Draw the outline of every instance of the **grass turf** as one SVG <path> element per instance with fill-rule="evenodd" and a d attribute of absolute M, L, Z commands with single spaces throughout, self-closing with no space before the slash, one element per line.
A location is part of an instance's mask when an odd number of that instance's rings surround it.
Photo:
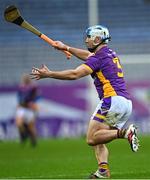
<path fill-rule="evenodd" d="M 18 142 L 0 142 L 0 178 L 17 178 L 19 179 L 24 178 L 32 178 L 37 179 L 41 178 L 56 179 L 86 179 L 91 172 L 97 168 L 97 165 L 92 148 L 87 145 L 84 138 L 82 139 L 59 139 L 39 140 L 38 146 L 36 148 L 32 148 L 29 144 L 25 144 L 25 146 L 21 146 Z M 123 140 L 117 140 L 112 142 L 107 145 L 110 150 L 110 156 L 109 161 L 111 173 L 113 179 L 120 179 L 124 178 L 131 179 L 136 179 L 140 178 L 149 179 L 150 177 L 150 160 L 149 156 L 150 152 L 149 141 L 150 141 L 150 137 L 146 136 L 144 137 L 140 137 L 140 141 L 141 145 L 139 152 L 135 153 L 131 151 L 127 141 Z"/>

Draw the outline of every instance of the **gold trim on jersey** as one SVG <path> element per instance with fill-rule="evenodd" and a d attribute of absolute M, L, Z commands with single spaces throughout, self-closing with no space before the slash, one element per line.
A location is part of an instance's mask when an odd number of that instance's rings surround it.
<path fill-rule="evenodd" d="M 117 94 L 113 87 L 112 86 L 109 80 L 105 78 L 105 77 L 101 71 L 100 71 L 96 73 L 100 81 L 103 85 L 104 98 L 111 96 L 116 96 Z"/>
<path fill-rule="evenodd" d="M 86 64 L 82 64 L 83 66 L 91 71 L 91 74 L 93 72 L 92 68 L 91 68 L 87 65 Z"/>
<path fill-rule="evenodd" d="M 103 115 L 97 113 L 95 116 L 96 117 L 104 120 L 106 117 Z"/>

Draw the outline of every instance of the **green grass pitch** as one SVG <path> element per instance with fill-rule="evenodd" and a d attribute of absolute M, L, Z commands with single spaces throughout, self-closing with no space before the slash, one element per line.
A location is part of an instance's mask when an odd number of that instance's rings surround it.
<path fill-rule="evenodd" d="M 38 179 L 86 179 L 91 172 L 97 168 L 97 164 L 94 155 L 93 149 L 86 144 L 85 139 L 79 138 L 81 139 L 57 139 L 39 140 L 37 148 L 32 148 L 29 143 L 22 146 L 17 142 L 0 142 L 0 179 L 9 178 L 15 178 L 22 179 L 24 178 L 29 179 L 29 178 Z M 131 151 L 127 141 L 123 140 L 116 140 L 107 145 L 110 150 L 110 155 L 109 162 L 111 173 L 113 179 L 137 179 L 141 178 L 146 179 L 150 179 L 150 137 L 146 136 L 144 137 L 140 137 L 140 142 L 141 146 L 139 152 L 135 153 Z"/>

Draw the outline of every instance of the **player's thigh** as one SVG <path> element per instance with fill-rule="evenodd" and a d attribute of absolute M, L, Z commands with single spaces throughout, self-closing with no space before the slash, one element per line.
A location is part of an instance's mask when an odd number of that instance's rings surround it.
<path fill-rule="evenodd" d="M 16 117 L 16 118 L 15 122 L 18 127 L 21 127 L 22 126 L 24 121 L 22 117 Z"/>
<path fill-rule="evenodd" d="M 20 107 L 18 108 L 17 109 L 15 117 L 15 121 L 17 126 L 22 126 L 24 121 L 25 112 L 24 108 Z"/>
<path fill-rule="evenodd" d="M 89 123 L 89 124 L 87 132 L 87 139 L 92 138 L 92 137 L 94 134 L 96 132 L 102 129 L 110 129 L 110 126 L 105 123 L 94 120 L 91 119 Z"/>
<path fill-rule="evenodd" d="M 31 121 L 28 123 L 28 127 L 30 131 L 31 132 L 35 132 L 36 130 L 35 125 L 35 121 L 33 121 L 35 120 Z"/>

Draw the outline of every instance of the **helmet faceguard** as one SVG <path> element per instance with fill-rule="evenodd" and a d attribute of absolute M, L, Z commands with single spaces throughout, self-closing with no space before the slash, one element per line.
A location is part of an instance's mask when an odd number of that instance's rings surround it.
<path fill-rule="evenodd" d="M 93 41 L 96 37 L 100 37 L 101 38 L 101 42 L 98 44 L 96 44 L 94 48 L 89 48 L 87 49 L 91 52 L 95 52 L 93 51 L 101 44 L 107 44 L 110 40 L 111 39 L 108 29 L 106 27 L 99 25 L 95 25 L 97 26 L 92 26 L 86 29 L 86 37 L 91 38 Z"/>

